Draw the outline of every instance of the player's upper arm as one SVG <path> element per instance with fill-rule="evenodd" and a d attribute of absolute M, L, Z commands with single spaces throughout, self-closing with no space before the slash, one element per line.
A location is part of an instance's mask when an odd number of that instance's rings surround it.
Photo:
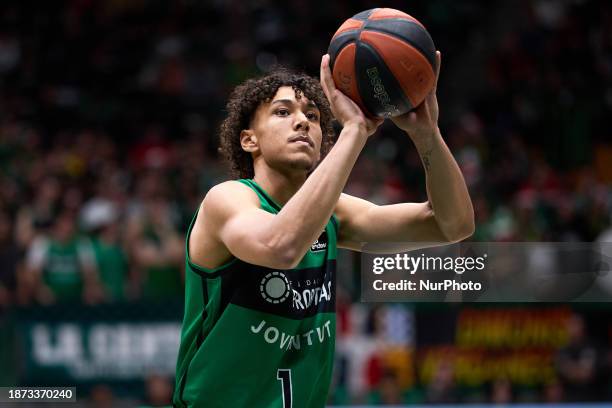
<path fill-rule="evenodd" d="M 435 219 L 434 214 L 428 202 L 420 203 L 405 203 L 381 206 L 347 194 L 342 194 L 336 207 L 335 212 L 340 226 L 338 246 L 345 248 L 366 252 L 389 252 L 402 251 L 448 243 L 448 239 L 444 236 Z"/>
<path fill-rule="evenodd" d="M 294 256 L 284 246 L 283 233 L 279 228 L 275 228 L 274 215 L 261 209 L 258 196 L 249 187 L 234 181 L 229 181 L 213 187 L 208 193 L 202 203 L 198 217 L 203 216 L 204 227 L 212 237 L 223 245 L 234 256 L 246 262 L 272 268 L 285 269 L 290 268 Z"/>

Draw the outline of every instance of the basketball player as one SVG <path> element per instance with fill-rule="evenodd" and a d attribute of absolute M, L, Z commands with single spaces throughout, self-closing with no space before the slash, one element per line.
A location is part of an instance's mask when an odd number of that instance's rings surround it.
<path fill-rule="evenodd" d="M 401 250 L 415 249 L 425 242 L 447 243 L 459 241 L 471 235 L 474 228 L 472 205 L 462 176 L 437 127 L 438 111 L 435 89 L 415 111 L 392 120 L 413 140 L 422 159 L 427 179 L 428 202 L 378 206 L 342 192 L 350 172 L 367 140 L 383 121 L 366 118 L 356 104 L 334 87 L 327 54 L 321 63 L 321 88 L 311 77 L 280 71 L 259 79 L 253 79 L 236 88 L 228 103 L 228 116 L 221 128 L 222 148 L 240 179 L 219 184 L 208 192 L 193 220 L 187 236 L 186 304 L 178 362 L 174 406 L 225 408 L 231 407 L 302 408 L 324 407 L 333 369 L 335 325 L 335 263 L 337 246 L 360 251 L 365 243 L 390 242 L 409 242 Z M 333 133 L 331 125 L 332 114 L 343 128 L 334 146 L 330 149 Z M 437 53 L 436 83 L 440 65 L 440 53 Z"/>

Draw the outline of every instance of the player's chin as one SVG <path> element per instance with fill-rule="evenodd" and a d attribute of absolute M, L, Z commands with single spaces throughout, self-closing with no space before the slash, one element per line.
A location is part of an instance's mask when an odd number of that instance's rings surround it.
<path fill-rule="evenodd" d="M 300 170 L 309 171 L 313 169 L 316 165 L 316 157 L 313 156 L 315 155 L 300 154 L 298 155 L 294 155 L 289 162 L 291 168 L 295 170 Z"/>
<path fill-rule="evenodd" d="M 307 158 L 309 160 L 315 160 L 318 155 L 317 150 L 312 147 L 303 145 L 294 150 L 289 150 L 287 153 L 291 160 L 303 160 Z"/>

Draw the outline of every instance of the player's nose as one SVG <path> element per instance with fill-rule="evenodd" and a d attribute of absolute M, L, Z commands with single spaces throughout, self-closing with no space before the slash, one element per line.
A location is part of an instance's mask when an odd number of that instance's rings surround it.
<path fill-rule="evenodd" d="M 300 111 L 301 112 L 298 112 L 295 118 L 294 126 L 294 130 L 296 130 L 309 131 L 310 125 L 310 123 L 308 119 L 304 113 Z"/>

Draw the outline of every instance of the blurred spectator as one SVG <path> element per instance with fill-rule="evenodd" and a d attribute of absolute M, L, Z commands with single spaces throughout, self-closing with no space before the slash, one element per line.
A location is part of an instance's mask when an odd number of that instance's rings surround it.
<path fill-rule="evenodd" d="M 59 302 L 75 301 L 80 299 L 89 304 L 97 303 L 103 299 L 104 293 L 100 284 L 93 251 L 90 241 L 78 235 L 75 226 L 75 216 L 70 212 L 63 211 L 56 217 L 49 237 L 41 235 L 34 241 L 27 254 L 26 275 L 31 292 L 35 299 L 42 304 L 48 304 Z"/>
<path fill-rule="evenodd" d="M 148 405 L 154 407 L 161 407 L 169 405 L 172 403 L 172 397 L 173 389 L 172 382 L 167 378 L 163 376 L 155 374 L 148 376 L 145 382 L 146 391 L 145 402 Z"/>
<path fill-rule="evenodd" d="M 512 385 L 510 381 L 506 378 L 499 378 L 493 381 L 491 389 L 491 394 L 490 399 L 493 404 L 500 405 L 505 405 L 509 404 L 513 402 L 513 398 Z"/>
<path fill-rule="evenodd" d="M 56 214 L 59 203 L 61 192 L 61 185 L 58 179 L 54 177 L 46 177 L 40 180 L 36 186 L 36 194 L 32 203 L 23 203 L 17 216 L 16 235 L 16 239 L 18 244 L 23 247 L 27 247 L 31 245 L 38 232 L 47 230 L 51 225 Z"/>
<path fill-rule="evenodd" d="M 92 234 L 91 242 L 100 281 L 107 296 L 107 301 L 120 301 L 126 298 L 126 287 L 129 269 L 127 256 L 123 248 L 123 244 L 120 239 L 119 211 L 113 202 L 102 200 L 92 200 L 83 208 L 82 217 L 83 227 Z"/>
<path fill-rule="evenodd" d="M 601 390 L 603 379 L 601 373 L 602 355 L 598 349 L 589 338 L 586 331 L 584 319 L 579 315 L 575 314 L 568 320 L 567 327 L 569 339 L 566 346 L 559 350 L 556 359 L 556 364 L 559 378 L 563 385 L 564 393 L 568 401 L 582 402 L 589 401 L 598 401 L 602 395 Z"/>
<path fill-rule="evenodd" d="M 563 387 L 561 383 L 558 379 L 556 379 L 549 383 L 545 384 L 543 392 L 543 401 L 550 404 L 557 403 L 561 403 L 565 400 Z"/>
<path fill-rule="evenodd" d="M 406 403 L 403 393 L 403 389 L 400 384 L 397 375 L 391 370 L 384 370 L 380 378 L 378 385 L 370 399 L 370 403 L 377 405 L 401 405 Z"/>
<path fill-rule="evenodd" d="M 109 386 L 101 384 L 95 386 L 91 389 L 89 398 L 90 402 L 89 407 L 92 408 L 114 408 L 118 405 L 115 397 L 112 390 Z"/>
<path fill-rule="evenodd" d="M 146 201 L 142 204 L 142 212 L 134 217 L 129 221 L 127 233 L 127 240 L 136 270 L 136 286 L 145 298 L 165 298 L 179 296 L 182 292 L 182 268 L 184 260 L 184 239 L 173 224 L 173 216 L 169 203 L 162 198 L 154 198 Z"/>
<path fill-rule="evenodd" d="M 15 245 L 11 221 L 7 213 L 0 209 L 0 310 L 14 303 L 24 303 L 23 285 L 17 282 L 19 276 L 18 269 L 21 265 L 20 263 L 21 255 L 16 243 Z"/>
<path fill-rule="evenodd" d="M 455 382 L 454 374 L 453 361 L 441 360 L 437 366 L 426 390 L 425 402 L 429 404 L 441 404 L 459 402 L 459 397 Z"/>

